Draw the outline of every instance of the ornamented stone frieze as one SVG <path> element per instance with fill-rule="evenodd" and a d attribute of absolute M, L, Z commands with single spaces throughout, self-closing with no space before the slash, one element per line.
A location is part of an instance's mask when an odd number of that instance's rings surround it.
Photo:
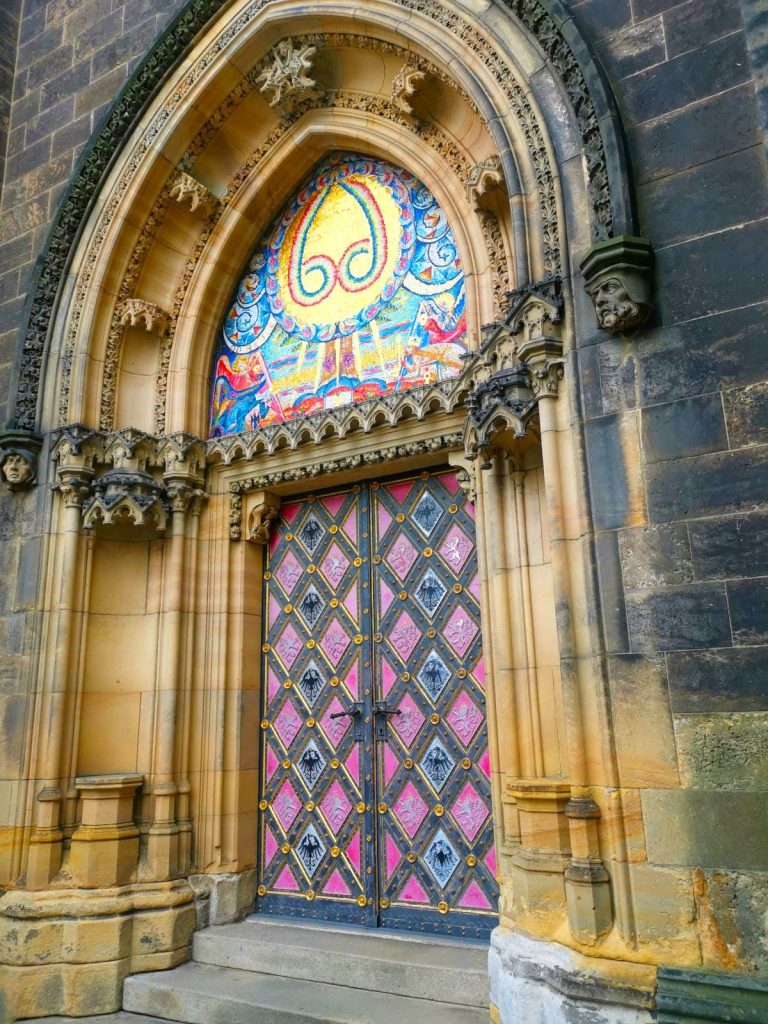
<path fill-rule="evenodd" d="M 37 478 L 37 465 L 42 439 L 37 435 L 27 431 L 9 430 L 0 433 L 0 475 L 2 484 L 13 492 L 28 490 L 35 486 Z"/>
<path fill-rule="evenodd" d="M 650 243 L 646 239 L 630 236 L 620 236 L 595 244 L 581 263 L 586 289 L 593 302 L 599 328 L 615 333 L 629 332 L 643 326 L 649 321 L 653 312 L 652 292 L 653 253 Z"/>
<path fill-rule="evenodd" d="M 271 94 L 270 107 L 283 107 L 287 101 L 294 101 L 315 88 L 317 83 L 311 76 L 316 52 L 316 47 L 310 45 L 300 46 L 291 38 L 279 42 L 271 52 L 269 65 L 259 76 L 257 80 L 261 92 Z"/>
<path fill-rule="evenodd" d="M 131 298 L 123 301 L 118 308 L 119 319 L 122 326 L 143 327 L 146 332 L 161 337 L 166 334 L 169 322 L 169 314 L 156 304 L 137 298 Z"/>
<path fill-rule="evenodd" d="M 179 171 L 172 183 L 170 189 L 170 197 L 180 204 L 188 206 L 191 212 L 200 211 L 208 214 L 216 207 L 217 199 L 209 189 L 187 172 Z"/>

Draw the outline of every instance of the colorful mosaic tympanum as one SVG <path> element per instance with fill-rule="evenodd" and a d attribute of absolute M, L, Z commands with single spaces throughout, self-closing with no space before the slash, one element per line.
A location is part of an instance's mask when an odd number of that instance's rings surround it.
<path fill-rule="evenodd" d="M 466 334 L 464 275 L 455 237 L 438 202 L 428 189 L 410 173 L 383 160 L 338 153 L 323 163 L 296 194 L 254 255 L 227 317 L 214 366 L 210 432 L 214 437 L 244 431 L 458 375 L 461 370 Z"/>
<path fill-rule="evenodd" d="M 473 507 L 461 490 L 455 472 L 445 471 L 330 493 L 284 505 L 271 538 L 265 597 L 265 625 L 259 912 L 484 937 L 497 922 L 495 868 Z"/>

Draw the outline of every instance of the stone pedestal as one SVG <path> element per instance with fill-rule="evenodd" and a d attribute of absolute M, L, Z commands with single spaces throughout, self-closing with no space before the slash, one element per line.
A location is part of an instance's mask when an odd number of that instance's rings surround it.
<path fill-rule="evenodd" d="M 139 830 L 135 823 L 133 810 L 136 793 L 143 783 L 143 775 L 132 775 L 77 777 L 76 785 L 81 801 L 81 822 L 72 837 L 69 867 L 72 879 L 82 888 L 93 888 L 125 885 L 135 878 L 138 863 L 139 845 Z"/>

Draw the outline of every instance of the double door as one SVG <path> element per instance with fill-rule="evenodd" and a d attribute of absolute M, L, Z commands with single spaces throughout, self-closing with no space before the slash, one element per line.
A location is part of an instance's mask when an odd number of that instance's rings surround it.
<path fill-rule="evenodd" d="M 258 912 L 469 936 L 485 936 L 496 923 L 497 885 L 491 814 L 488 747 L 473 506 L 467 501 L 454 472 L 445 470 L 316 495 L 284 504 L 271 538 L 265 582 Z"/>

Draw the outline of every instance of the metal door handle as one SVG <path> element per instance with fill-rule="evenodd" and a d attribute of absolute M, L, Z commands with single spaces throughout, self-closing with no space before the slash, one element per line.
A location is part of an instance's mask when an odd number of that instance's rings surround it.
<path fill-rule="evenodd" d="M 374 714 L 376 717 L 376 735 L 378 740 L 386 740 L 387 736 L 387 718 L 395 716 L 399 716 L 403 713 L 398 709 L 389 709 L 385 701 L 376 701 L 374 709 Z"/>
<path fill-rule="evenodd" d="M 353 724 L 353 737 L 356 742 L 364 742 L 364 736 L 363 703 L 354 703 L 350 709 L 332 714 L 329 719 L 335 720 L 347 717 L 351 719 Z"/>

